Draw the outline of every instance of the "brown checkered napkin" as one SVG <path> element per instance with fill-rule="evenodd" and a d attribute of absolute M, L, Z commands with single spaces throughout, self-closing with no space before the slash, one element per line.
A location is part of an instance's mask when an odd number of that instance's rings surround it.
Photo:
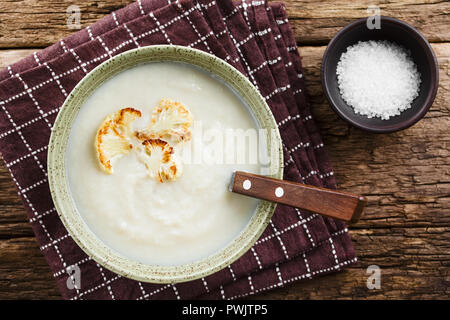
<path fill-rule="evenodd" d="M 103 268 L 84 254 L 67 233 L 56 213 L 49 191 L 46 169 L 47 148 L 52 124 L 67 95 L 90 70 L 114 55 L 138 47 L 157 44 L 175 44 L 193 47 L 213 54 L 227 61 L 247 76 L 266 99 L 278 123 L 283 142 L 285 163 L 284 178 L 319 186 L 335 187 L 335 181 L 317 128 L 312 118 L 306 97 L 300 57 L 282 4 L 267 4 L 263 1 L 246 1 L 234 4 L 231 0 L 184 0 L 169 4 L 166 0 L 143 0 L 116 11 L 89 27 L 5 69 L 0 72 L 0 150 L 14 180 L 24 204 L 37 239 L 55 277 L 64 298 L 83 299 L 219 298 L 228 299 L 241 297 L 338 270 L 356 261 L 352 244 L 344 223 L 285 206 L 278 206 L 271 222 L 259 240 L 244 256 L 228 267 L 206 278 L 186 283 L 159 285 L 142 283 L 119 276 Z M 68 276 L 67 268 L 75 264 L 81 268 L 81 289 L 69 289 L 66 284 Z"/>

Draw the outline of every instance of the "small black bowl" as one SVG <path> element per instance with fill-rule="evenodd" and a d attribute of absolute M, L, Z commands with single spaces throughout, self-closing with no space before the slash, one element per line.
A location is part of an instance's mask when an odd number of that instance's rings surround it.
<path fill-rule="evenodd" d="M 387 133 L 402 130 L 414 124 L 424 116 L 434 101 L 437 91 L 439 78 L 438 65 L 435 55 L 428 41 L 414 28 L 408 24 L 395 18 L 380 16 L 381 29 L 369 29 L 366 24 L 367 18 L 357 20 L 346 26 L 337 33 L 330 42 L 323 56 L 321 77 L 323 89 L 326 97 L 334 111 L 344 120 L 357 127 L 364 130 L 377 133 Z M 397 116 L 391 117 L 386 121 L 379 118 L 370 118 L 356 113 L 342 98 L 340 94 L 337 81 L 336 68 L 342 53 L 346 51 L 347 47 L 355 44 L 359 41 L 367 41 L 370 40 L 387 40 L 398 44 L 411 51 L 411 56 L 421 75 L 421 82 L 419 95 L 413 102 L 411 107 Z"/>

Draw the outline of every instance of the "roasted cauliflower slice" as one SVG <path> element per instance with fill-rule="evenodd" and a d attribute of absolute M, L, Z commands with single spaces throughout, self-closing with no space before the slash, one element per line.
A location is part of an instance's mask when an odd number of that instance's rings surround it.
<path fill-rule="evenodd" d="M 134 120 L 142 115 L 140 111 L 132 108 L 124 108 L 113 114 L 107 116 L 98 129 L 95 141 L 95 145 L 97 153 L 98 160 L 101 167 L 107 174 L 112 174 L 113 170 L 112 165 L 112 161 L 118 157 L 128 153 L 132 149 L 132 145 L 130 141 L 131 133 L 130 125 Z"/>
<path fill-rule="evenodd" d="M 176 143 L 183 141 L 187 141 L 191 139 L 191 135 L 192 117 L 190 112 L 184 105 L 179 102 L 174 101 L 170 99 L 161 99 L 158 106 L 153 109 L 150 126 L 145 130 L 135 134 L 137 138 L 143 141 L 151 139 L 163 139 L 168 141 L 172 141 Z"/>
<path fill-rule="evenodd" d="M 140 157 L 140 158 L 144 163 L 150 177 L 156 179 L 160 182 L 175 181 L 181 175 L 182 171 L 181 163 L 177 159 L 173 148 L 165 141 L 158 139 L 148 139 L 143 142 L 144 152 Z"/>

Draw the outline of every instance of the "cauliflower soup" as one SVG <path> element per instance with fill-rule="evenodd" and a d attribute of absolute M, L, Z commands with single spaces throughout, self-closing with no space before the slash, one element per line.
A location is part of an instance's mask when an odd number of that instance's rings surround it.
<path fill-rule="evenodd" d="M 252 216 L 259 201 L 254 199 L 229 192 L 228 187 L 233 170 L 239 170 L 260 173 L 261 165 L 249 160 L 255 151 L 242 144 L 233 146 L 209 145 L 202 134 L 206 131 L 223 132 L 230 130 L 258 130 L 259 126 L 246 106 L 232 90 L 213 76 L 197 68 L 182 63 L 162 62 L 139 65 L 120 73 L 104 83 L 87 99 L 79 112 L 71 130 L 67 155 L 68 181 L 74 202 L 80 215 L 93 233 L 109 247 L 125 257 L 149 265 L 181 265 L 200 260 L 222 249 L 242 231 Z M 180 102 L 188 109 L 193 120 L 192 131 L 178 139 L 172 149 L 170 139 L 163 137 L 145 141 L 140 148 L 139 140 L 134 140 L 123 154 L 112 162 L 112 166 L 105 162 L 103 168 L 99 164 L 94 141 L 99 139 L 99 126 L 120 110 L 127 108 L 138 114 L 129 126 L 134 130 L 144 130 L 151 121 L 155 106 L 160 105 L 165 97 Z M 179 162 L 170 162 L 170 168 L 177 170 L 170 176 L 162 176 L 156 171 L 149 172 L 154 163 L 142 161 L 142 151 L 156 152 L 152 147 L 177 157 Z M 229 164 L 207 162 L 208 157 L 217 151 L 244 154 L 247 161 Z M 208 150 L 198 159 L 198 149 Z M 196 123 L 201 123 L 202 130 L 196 130 Z"/>

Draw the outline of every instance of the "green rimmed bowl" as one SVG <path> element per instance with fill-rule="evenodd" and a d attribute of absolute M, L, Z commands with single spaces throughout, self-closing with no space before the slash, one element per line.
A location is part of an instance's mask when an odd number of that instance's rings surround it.
<path fill-rule="evenodd" d="M 144 264 L 123 256 L 106 245 L 92 232 L 79 213 L 71 194 L 67 176 L 66 156 L 71 129 L 79 111 L 91 94 L 106 81 L 117 74 L 140 64 L 160 62 L 177 62 L 191 65 L 211 74 L 222 81 L 234 91 L 248 107 L 262 129 L 266 129 L 267 153 L 271 159 L 267 169 L 272 177 L 281 179 L 283 174 L 283 159 L 281 139 L 276 122 L 269 108 L 258 91 L 240 72 L 224 61 L 214 56 L 198 50 L 185 47 L 159 45 L 135 49 L 118 55 L 98 66 L 82 79 L 69 95 L 63 105 L 58 115 L 50 138 L 48 154 L 48 175 L 51 194 L 58 214 L 70 235 L 83 251 L 101 265 L 110 270 L 125 277 L 141 281 L 155 283 L 172 283 L 189 281 L 207 276 L 224 268 L 243 255 L 258 239 L 268 224 L 274 212 L 276 204 L 265 201 L 260 202 L 248 224 L 236 238 L 218 252 L 203 259 L 192 263 L 174 266 L 165 266 Z"/>

